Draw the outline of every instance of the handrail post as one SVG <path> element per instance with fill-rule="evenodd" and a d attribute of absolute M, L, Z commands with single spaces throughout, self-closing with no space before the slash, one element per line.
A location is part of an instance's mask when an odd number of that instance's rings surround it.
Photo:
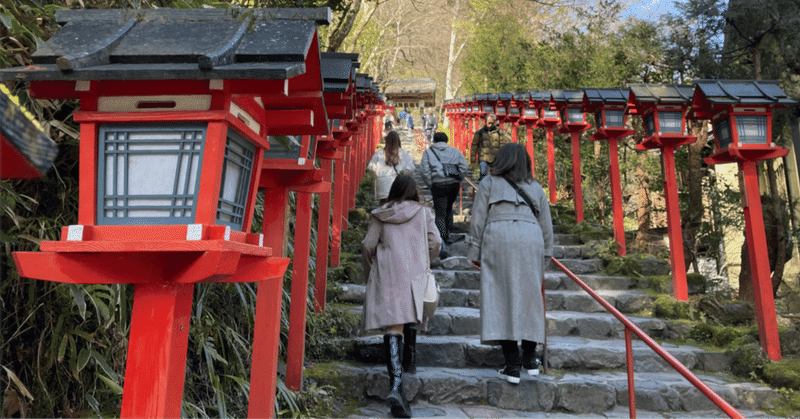
<path fill-rule="evenodd" d="M 625 327 L 625 334 L 626 352 L 627 364 L 629 408 L 629 414 L 631 419 L 635 419 L 636 417 L 635 395 L 634 378 L 634 368 L 632 352 L 631 330 L 629 327 Z"/>

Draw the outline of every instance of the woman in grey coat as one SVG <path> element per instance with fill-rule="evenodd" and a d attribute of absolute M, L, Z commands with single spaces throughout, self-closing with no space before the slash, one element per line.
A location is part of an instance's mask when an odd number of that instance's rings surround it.
<path fill-rule="evenodd" d="M 509 143 L 499 150 L 487 176 L 480 183 L 473 206 L 470 233 L 471 239 L 468 257 L 481 271 L 481 341 L 485 344 L 501 344 L 506 364 L 498 375 L 512 384 L 520 383 L 520 366 L 531 376 L 539 372 L 534 360 L 536 343 L 544 341 L 545 329 L 544 307 L 542 289 L 545 265 L 552 255 L 553 239 L 551 216 L 547 198 L 540 184 L 532 178 L 531 161 L 524 147 L 517 143 Z M 532 209 L 511 182 L 529 197 L 536 211 Z M 522 357 L 516 344 L 522 342 Z"/>
<path fill-rule="evenodd" d="M 410 417 L 411 411 L 403 392 L 402 381 L 402 371 L 411 372 L 415 356 L 416 327 L 423 321 L 423 300 L 431 259 L 439 252 L 441 241 L 431 209 L 420 203 L 420 193 L 412 176 L 399 174 L 391 185 L 387 203 L 372 211 L 372 216 L 365 238 L 362 242 L 364 271 L 369 272 L 364 305 L 364 329 L 385 329 L 384 343 L 390 382 L 390 390 L 387 400 L 395 417 Z M 403 349 L 403 366 L 400 353 L 405 334 L 407 343 Z"/>

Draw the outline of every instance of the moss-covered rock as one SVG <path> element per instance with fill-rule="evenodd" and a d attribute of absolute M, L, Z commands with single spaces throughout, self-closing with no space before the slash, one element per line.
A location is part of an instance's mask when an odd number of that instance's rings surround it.
<path fill-rule="evenodd" d="M 738 341 L 743 336 L 747 334 L 747 330 L 724 326 L 717 326 L 706 323 L 697 323 L 692 328 L 690 332 L 690 337 L 695 340 L 702 343 L 708 343 L 723 348 L 728 347 L 733 343 Z"/>
<path fill-rule="evenodd" d="M 690 306 L 685 302 L 678 301 L 672 297 L 664 295 L 657 298 L 656 299 L 653 304 L 653 315 L 656 317 L 671 319 L 691 319 Z"/>
<path fill-rule="evenodd" d="M 760 376 L 764 367 L 769 361 L 765 352 L 758 343 L 751 343 L 736 347 L 728 352 L 732 357 L 731 371 L 735 374 L 744 377 L 750 378 Z"/>
<path fill-rule="evenodd" d="M 765 381 L 773 387 L 784 388 L 790 388 L 794 390 L 800 390 L 800 360 L 786 360 L 779 362 L 768 363 L 764 365 L 763 374 Z"/>
<path fill-rule="evenodd" d="M 691 295 L 701 294 L 706 292 L 707 284 L 707 279 L 704 275 L 697 273 L 689 273 L 686 274 L 688 293 Z"/>

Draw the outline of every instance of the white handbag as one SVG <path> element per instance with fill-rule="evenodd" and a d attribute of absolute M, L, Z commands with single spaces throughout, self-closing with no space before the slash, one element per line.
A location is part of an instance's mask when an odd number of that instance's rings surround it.
<path fill-rule="evenodd" d="M 437 308 L 440 294 L 440 288 L 432 272 L 428 271 L 427 274 L 427 281 L 423 301 L 423 318 L 431 318 L 434 314 Z"/>

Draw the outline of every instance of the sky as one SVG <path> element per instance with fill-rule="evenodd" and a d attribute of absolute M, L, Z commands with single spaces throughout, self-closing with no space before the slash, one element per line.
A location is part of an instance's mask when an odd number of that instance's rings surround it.
<path fill-rule="evenodd" d="M 675 12 L 674 5 L 675 0 L 642 0 L 640 1 L 633 1 L 632 6 L 622 13 L 623 17 L 633 16 L 645 20 L 657 20 L 660 15 L 671 12 Z"/>

